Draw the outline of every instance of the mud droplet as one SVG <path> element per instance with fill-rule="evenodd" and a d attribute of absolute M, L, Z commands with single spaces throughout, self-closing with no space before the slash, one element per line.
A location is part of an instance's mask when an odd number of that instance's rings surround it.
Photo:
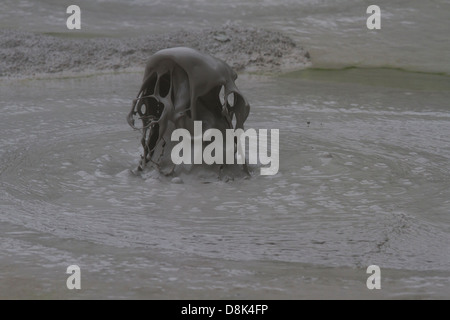
<path fill-rule="evenodd" d="M 180 177 L 176 177 L 172 179 L 171 182 L 175 184 L 182 184 L 183 182 L 183 181 Z"/>

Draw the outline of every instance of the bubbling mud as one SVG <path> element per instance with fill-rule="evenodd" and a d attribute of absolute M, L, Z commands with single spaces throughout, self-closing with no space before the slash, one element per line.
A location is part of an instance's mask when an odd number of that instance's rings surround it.
<path fill-rule="evenodd" d="M 133 100 L 132 107 L 127 119 L 130 126 L 142 131 L 141 143 L 143 148 L 143 153 L 138 169 L 142 171 L 150 163 L 167 174 L 173 174 L 176 170 L 176 165 L 170 161 L 171 135 L 174 129 L 183 128 L 188 130 L 192 135 L 194 131 L 194 121 L 202 121 L 203 132 L 209 129 L 218 129 L 224 136 L 227 129 L 244 129 L 244 123 L 249 115 L 250 107 L 248 102 L 236 85 L 237 74 L 228 64 L 221 60 L 187 47 L 177 47 L 159 51 L 150 58 L 146 66 L 143 82 L 136 99 Z M 248 168 L 245 162 L 243 166 L 244 171 L 248 173 Z M 135 121 L 141 122 L 140 127 Z M 219 170 L 224 168 L 220 165 Z"/>

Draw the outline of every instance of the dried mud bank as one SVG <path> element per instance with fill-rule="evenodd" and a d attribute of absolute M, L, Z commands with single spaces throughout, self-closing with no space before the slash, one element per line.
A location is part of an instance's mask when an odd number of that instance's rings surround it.
<path fill-rule="evenodd" d="M 310 65 L 309 53 L 290 38 L 282 33 L 256 28 L 243 28 L 236 26 L 225 26 L 221 28 L 213 28 L 197 32 L 180 31 L 166 34 L 145 36 L 133 38 L 81 38 L 65 37 L 16 31 L 0 31 L 0 77 L 18 77 L 55 76 L 65 73 L 91 73 L 128 70 L 132 69 L 141 70 L 150 56 L 158 50 L 171 47 L 184 46 L 191 47 L 205 53 L 210 54 L 227 62 L 236 71 L 247 71 L 278 72 L 303 68 Z"/>

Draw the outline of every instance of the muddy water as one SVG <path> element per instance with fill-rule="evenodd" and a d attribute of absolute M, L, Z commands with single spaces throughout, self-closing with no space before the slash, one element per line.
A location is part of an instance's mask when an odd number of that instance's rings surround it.
<path fill-rule="evenodd" d="M 71 79 L 2 81 L 0 88 L 0 271 L 0 298 L 351 298 L 448 298 L 450 294 L 450 200 L 450 116 L 448 109 L 450 81 L 446 76 L 412 73 L 388 69 L 351 69 L 347 70 L 306 70 L 278 76 L 241 75 L 237 83 L 252 105 L 247 127 L 280 129 L 280 170 L 276 176 L 254 176 L 250 179 L 227 182 L 205 180 L 198 176 L 186 177 L 181 185 L 154 173 L 138 177 L 129 172 L 137 166 L 140 153 L 140 134 L 128 127 L 125 118 L 140 81 L 141 74 L 113 74 Z M 82 290 L 73 293 L 66 288 L 66 267 L 73 264 L 79 265 L 82 273 Z M 370 291 L 366 288 L 366 268 L 374 263 L 382 269 L 382 290 Z"/>

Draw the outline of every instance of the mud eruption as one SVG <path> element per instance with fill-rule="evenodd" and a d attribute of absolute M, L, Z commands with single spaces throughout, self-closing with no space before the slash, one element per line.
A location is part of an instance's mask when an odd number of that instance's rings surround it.
<path fill-rule="evenodd" d="M 176 167 L 170 160 L 170 150 L 173 145 L 170 138 L 173 130 L 180 128 L 188 129 L 192 136 L 194 129 L 194 121 L 202 121 L 203 132 L 212 128 L 219 129 L 224 135 L 226 129 L 244 129 L 244 123 L 248 116 L 250 108 L 248 103 L 235 84 L 238 75 L 223 61 L 190 48 L 182 47 L 160 50 L 150 58 L 146 66 L 143 82 L 136 99 L 133 100 L 132 107 L 127 119 L 131 127 L 142 130 L 141 142 L 143 147 L 143 152 L 138 170 L 143 170 L 150 162 L 166 174 L 173 173 Z M 247 165 L 243 164 L 243 170 L 248 173 Z"/>

